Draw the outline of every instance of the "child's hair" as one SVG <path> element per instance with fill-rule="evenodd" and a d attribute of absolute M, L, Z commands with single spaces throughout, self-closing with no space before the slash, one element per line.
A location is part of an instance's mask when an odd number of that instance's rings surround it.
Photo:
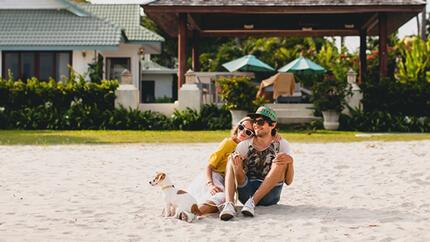
<path fill-rule="evenodd" d="M 243 118 L 233 127 L 231 131 L 231 135 L 232 137 L 237 135 L 238 133 L 238 125 L 243 123 L 247 121 L 251 122 L 252 123 L 253 123 L 253 119 L 252 119 L 249 117 L 245 117 Z"/>

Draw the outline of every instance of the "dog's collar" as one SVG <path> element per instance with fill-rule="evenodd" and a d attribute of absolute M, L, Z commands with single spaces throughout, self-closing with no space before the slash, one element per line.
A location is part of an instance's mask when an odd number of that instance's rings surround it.
<path fill-rule="evenodd" d="M 170 188 L 174 188 L 174 185 L 167 185 L 165 186 L 164 186 L 160 189 L 164 190 Z"/>

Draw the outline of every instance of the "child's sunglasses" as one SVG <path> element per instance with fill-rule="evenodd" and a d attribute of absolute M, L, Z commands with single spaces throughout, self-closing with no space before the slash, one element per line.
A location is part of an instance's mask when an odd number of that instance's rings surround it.
<path fill-rule="evenodd" d="M 240 124 L 239 123 L 238 128 L 240 131 L 245 130 L 245 134 L 248 136 L 252 136 L 254 133 L 253 131 L 245 127 L 244 125 Z"/>

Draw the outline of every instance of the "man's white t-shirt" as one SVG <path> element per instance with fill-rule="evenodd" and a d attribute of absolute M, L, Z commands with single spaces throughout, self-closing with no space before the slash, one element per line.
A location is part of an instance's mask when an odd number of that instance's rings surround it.
<path fill-rule="evenodd" d="M 268 145 L 265 149 L 261 150 L 257 150 L 252 144 L 253 139 L 249 139 L 244 141 L 240 142 L 236 148 L 235 153 L 238 153 L 244 160 L 243 167 L 247 177 L 251 179 L 255 179 L 264 180 L 264 179 L 271 169 L 272 163 L 276 156 L 279 152 L 283 152 L 291 156 L 291 149 L 287 141 L 283 139 L 279 141 L 274 141 Z"/>
<path fill-rule="evenodd" d="M 235 150 L 242 158 L 247 158 L 247 154 L 249 149 L 249 146 L 252 145 L 253 138 L 242 141 L 238 144 Z M 283 152 L 291 156 L 291 148 L 289 144 L 285 139 L 281 139 L 279 142 L 280 144 L 279 148 L 279 152 Z"/>

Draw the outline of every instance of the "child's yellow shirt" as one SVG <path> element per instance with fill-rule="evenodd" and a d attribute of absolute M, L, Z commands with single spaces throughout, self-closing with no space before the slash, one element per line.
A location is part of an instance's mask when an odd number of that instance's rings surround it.
<path fill-rule="evenodd" d="M 237 145 L 237 144 L 233 139 L 229 138 L 225 138 L 221 143 L 216 151 L 210 155 L 209 159 L 209 163 L 214 171 L 223 174 L 225 173 L 227 162 L 228 157 L 235 149 Z"/>

